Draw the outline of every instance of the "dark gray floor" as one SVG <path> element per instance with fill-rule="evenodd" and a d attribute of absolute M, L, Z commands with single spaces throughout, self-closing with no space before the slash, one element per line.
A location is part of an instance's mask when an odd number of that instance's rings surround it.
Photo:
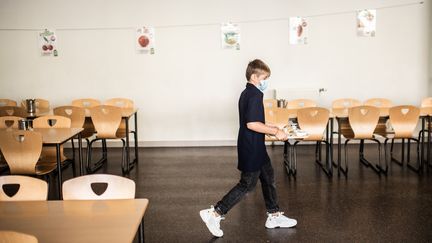
<path fill-rule="evenodd" d="M 260 186 L 250 193 L 235 207 L 230 211 L 221 225 L 225 236 L 219 239 L 213 238 L 201 221 L 198 211 L 216 203 L 239 180 L 239 173 L 236 168 L 236 147 L 176 148 L 140 148 L 140 165 L 132 171 L 129 177 L 137 183 L 137 198 L 149 198 L 150 206 L 145 216 L 145 232 L 146 242 L 428 242 L 432 241 L 432 168 L 419 175 L 403 167 L 392 163 L 388 177 L 378 175 L 358 162 L 356 145 L 351 146 L 348 178 L 335 176 L 329 179 L 313 161 L 314 155 L 314 146 L 299 146 L 298 153 L 298 173 L 296 179 L 288 178 L 282 165 L 282 146 L 267 147 L 275 172 L 280 206 L 287 216 L 298 219 L 298 227 L 291 229 L 265 229 L 264 224 L 266 219 L 265 208 Z M 120 150 L 110 148 L 108 164 L 97 173 L 120 174 Z M 366 154 L 373 160 L 377 158 L 373 145 L 366 145 Z M 69 168 L 64 173 L 65 180 L 72 176 Z"/>

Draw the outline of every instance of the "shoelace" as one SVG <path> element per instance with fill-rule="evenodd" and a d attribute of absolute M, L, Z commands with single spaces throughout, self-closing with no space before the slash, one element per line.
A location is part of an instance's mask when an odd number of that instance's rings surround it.
<path fill-rule="evenodd" d="M 285 212 L 277 212 L 276 214 L 270 213 L 266 213 L 269 215 L 273 217 L 278 217 L 285 214 L 283 213 Z"/>

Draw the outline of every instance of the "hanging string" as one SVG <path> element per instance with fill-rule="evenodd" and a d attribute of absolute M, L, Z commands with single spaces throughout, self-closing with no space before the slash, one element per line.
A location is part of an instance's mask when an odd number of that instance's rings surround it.
<path fill-rule="evenodd" d="M 58 28 L 54 30 L 58 31 L 82 31 L 105 30 L 135 30 L 136 26 L 132 27 L 105 27 L 83 28 Z M 216 23 L 193 24 L 161 25 L 152 26 L 157 29 L 172 28 L 197 27 L 208 26 L 220 26 L 221 24 L 220 22 Z M 285 21 L 289 21 L 289 17 L 282 17 L 280 18 L 273 18 L 254 20 L 233 21 L 232 23 L 241 24 L 255 23 L 270 22 Z M 300 17 L 309 18 L 313 18 L 327 16 L 343 15 L 344 14 L 356 13 L 358 10 L 349 10 L 347 11 L 335 12 L 302 16 Z M 377 10 L 386 9 L 397 8 L 415 5 L 420 5 L 424 4 L 424 0 L 419 2 L 414 2 L 387 6 L 372 8 Z M 42 31 L 45 29 L 29 28 L 0 28 L 0 31 Z"/>

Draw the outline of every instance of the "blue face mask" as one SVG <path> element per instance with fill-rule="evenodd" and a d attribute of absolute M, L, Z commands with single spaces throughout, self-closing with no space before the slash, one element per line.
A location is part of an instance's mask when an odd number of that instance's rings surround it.
<path fill-rule="evenodd" d="M 268 80 L 261 80 L 259 86 L 258 84 L 258 89 L 262 92 L 263 92 L 267 89 L 269 82 L 268 84 Z"/>

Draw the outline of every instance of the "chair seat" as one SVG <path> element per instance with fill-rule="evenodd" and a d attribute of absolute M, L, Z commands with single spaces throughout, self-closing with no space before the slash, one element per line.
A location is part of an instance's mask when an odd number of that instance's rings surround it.
<path fill-rule="evenodd" d="M 50 173 L 56 169 L 56 164 L 51 164 L 39 163 L 39 161 L 36 165 L 35 170 L 36 175 L 44 175 Z"/>
<path fill-rule="evenodd" d="M 54 147 L 43 147 L 43 149 L 41 155 L 41 161 L 50 161 L 56 163 L 57 161 L 56 148 Z M 61 161 L 63 162 L 67 160 L 69 159 L 64 155 L 64 149 L 62 145 L 60 148 Z"/>

